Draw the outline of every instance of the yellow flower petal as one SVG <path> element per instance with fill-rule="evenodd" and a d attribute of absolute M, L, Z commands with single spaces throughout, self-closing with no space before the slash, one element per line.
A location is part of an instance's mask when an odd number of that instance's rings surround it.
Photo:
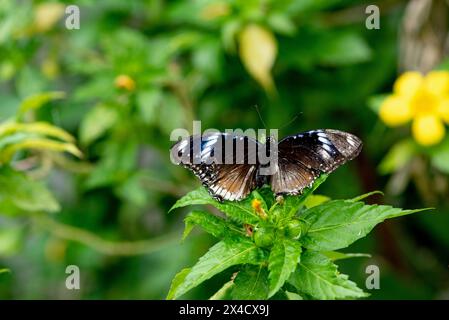
<path fill-rule="evenodd" d="M 382 104 L 379 112 L 379 116 L 383 122 L 389 126 L 398 126 L 406 123 L 412 119 L 412 113 L 408 101 L 398 96 L 393 95 L 386 98 Z"/>
<path fill-rule="evenodd" d="M 449 123 L 449 99 L 442 100 L 438 107 L 438 114 L 448 125 Z"/>
<path fill-rule="evenodd" d="M 415 92 L 415 94 L 409 99 L 410 107 L 414 117 L 429 114 L 436 114 L 442 97 L 434 94 L 429 91 L 423 86 Z"/>
<path fill-rule="evenodd" d="M 425 146 L 429 146 L 437 144 L 444 138 L 445 132 L 445 128 L 443 123 L 438 116 L 432 115 L 427 115 L 421 116 L 415 118 L 412 124 L 412 132 L 415 139 L 418 143 Z"/>
<path fill-rule="evenodd" d="M 256 211 L 255 212 L 262 218 L 265 219 L 267 218 L 267 215 L 265 211 L 262 206 L 262 202 L 258 199 L 253 199 L 251 203 L 252 208 Z"/>
<path fill-rule="evenodd" d="M 421 73 L 413 71 L 403 73 L 395 82 L 394 87 L 394 93 L 395 93 L 401 96 L 408 97 L 412 96 L 423 84 L 423 77 Z"/>
<path fill-rule="evenodd" d="M 424 81 L 425 86 L 428 91 L 435 95 L 440 96 L 446 95 L 449 94 L 449 72 L 445 71 L 431 71 L 425 76 Z"/>
<path fill-rule="evenodd" d="M 124 89 L 128 91 L 132 91 L 134 90 L 136 86 L 135 82 L 130 76 L 123 74 L 118 76 L 115 79 L 115 86 L 120 89 Z"/>

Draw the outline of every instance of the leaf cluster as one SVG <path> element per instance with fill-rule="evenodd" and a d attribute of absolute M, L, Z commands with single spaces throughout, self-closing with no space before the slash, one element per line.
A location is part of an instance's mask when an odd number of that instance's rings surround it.
<path fill-rule="evenodd" d="M 357 240 L 365 236 L 379 223 L 387 219 L 410 214 L 420 210 L 405 210 L 384 205 L 368 205 L 360 201 L 371 193 L 349 200 L 331 200 L 327 197 L 311 194 L 326 179 L 327 175 L 321 175 L 310 188 L 298 196 L 287 196 L 276 200 L 268 187 L 253 191 L 249 197 L 239 202 L 217 202 L 202 188 L 192 191 L 177 201 L 171 210 L 190 205 L 212 205 L 225 214 L 223 218 L 205 211 L 194 210 L 186 216 L 184 239 L 196 225 L 220 240 L 192 267 L 184 269 L 174 277 L 167 299 L 175 299 L 181 297 L 190 290 L 228 268 L 236 266 L 237 270 L 232 279 L 223 286 L 212 298 L 217 299 L 267 299 L 275 297 L 313 299 L 343 299 L 368 297 L 368 294 L 361 289 L 344 274 L 340 274 L 334 260 L 359 256 L 361 254 L 346 254 L 335 251 L 347 247 Z"/>

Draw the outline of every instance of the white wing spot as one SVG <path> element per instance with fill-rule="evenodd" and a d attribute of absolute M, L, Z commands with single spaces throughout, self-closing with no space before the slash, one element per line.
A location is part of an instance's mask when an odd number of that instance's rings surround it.
<path fill-rule="evenodd" d="M 327 144 L 323 144 L 322 147 L 327 151 L 332 154 L 334 153 L 334 151 L 331 147 L 331 146 Z"/>
<path fill-rule="evenodd" d="M 184 149 L 188 144 L 188 140 L 183 140 L 179 145 L 178 150 Z"/>
<path fill-rule="evenodd" d="M 325 144 L 329 144 L 330 141 L 326 138 L 321 136 L 319 136 L 318 139 L 321 143 Z"/>

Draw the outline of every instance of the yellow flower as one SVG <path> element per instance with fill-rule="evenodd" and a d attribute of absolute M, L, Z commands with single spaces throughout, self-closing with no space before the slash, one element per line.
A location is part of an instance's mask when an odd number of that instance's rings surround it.
<path fill-rule="evenodd" d="M 380 108 L 379 115 L 383 122 L 389 126 L 400 126 L 412 121 L 412 133 L 416 141 L 421 145 L 428 146 L 438 144 L 445 137 L 445 129 L 444 122 L 449 123 L 449 72 L 445 71 L 433 71 L 424 76 L 420 72 L 411 71 L 403 74 L 397 79 L 394 85 L 393 94 L 385 99 Z"/>
<path fill-rule="evenodd" d="M 258 199 L 254 199 L 251 201 L 251 205 L 252 207 L 255 211 L 261 218 L 266 219 L 267 217 L 267 215 L 265 211 L 262 206 L 262 202 Z"/>
<path fill-rule="evenodd" d="M 257 212 L 261 210 L 262 206 L 261 208 L 262 202 L 258 199 L 254 199 L 251 201 L 251 205 L 253 209 Z"/>
<path fill-rule="evenodd" d="M 115 86 L 120 89 L 124 89 L 128 91 L 132 91 L 134 90 L 136 85 L 135 82 L 130 76 L 122 74 L 122 75 L 117 76 L 115 80 Z"/>

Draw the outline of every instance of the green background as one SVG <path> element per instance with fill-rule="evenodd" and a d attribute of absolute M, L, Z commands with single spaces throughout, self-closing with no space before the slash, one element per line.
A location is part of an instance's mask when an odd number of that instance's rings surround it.
<path fill-rule="evenodd" d="M 280 128 L 280 137 L 306 130 L 329 127 L 352 132 L 363 139 L 365 147 L 357 159 L 337 170 L 319 189 L 319 193 L 335 198 L 350 198 L 372 190 L 385 190 L 390 177 L 379 173 L 378 165 L 395 142 L 410 135 L 408 129 L 388 130 L 369 106 L 370 97 L 390 91 L 398 72 L 401 25 L 407 1 L 378 1 L 381 11 L 380 30 L 367 30 L 365 8 L 373 1 L 329 0 L 278 1 L 246 0 L 229 1 L 230 11 L 226 16 L 210 19 L 204 17 L 204 7 L 221 1 L 121 1 L 76 1 L 81 13 L 80 30 L 66 30 L 63 16 L 49 30 L 37 31 L 33 17 L 41 1 L 0 1 L 0 118 L 2 122 L 15 115 L 22 100 L 34 93 L 64 90 L 67 98 L 48 103 L 34 114 L 36 119 L 53 123 L 75 135 L 85 158 L 49 168 L 43 180 L 61 204 L 60 212 L 48 214 L 51 219 L 38 222 L 28 214 L 6 215 L 0 200 L 0 268 L 8 268 L 11 272 L 0 274 L 0 299 L 164 299 L 172 278 L 183 267 L 192 265 L 216 240 L 200 231 L 181 244 L 183 221 L 186 210 L 167 211 L 179 197 L 198 186 L 199 182 L 186 170 L 172 164 L 169 159 L 170 135 L 172 129 L 191 126 L 191 119 L 202 120 L 202 128 L 264 128 L 254 106 L 258 106 L 268 128 Z M 381 224 L 366 238 L 357 242 L 345 251 L 370 253 L 372 257 L 339 261 L 340 269 L 365 289 L 366 266 L 374 264 L 380 267 L 380 290 L 368 290 L 374 299 L 449 299 L 449 216 L 447 190 L 426 200 L 411 181 L 401 193 L 372 199 L 405 208 L 435 207 L 433 214 L 417 214 Z M 277 96 L 269 96 L 244 68 L 238 53 L 237 32 L 249 22 L 259 23 L 274 33 L 278 44 L 278 52 L 272 73 L 277 89 Z M 209 298 L 232 274 L 232 269 L 192 290 L 186 298 Z M 67 290 L 65 268 L 71 264 L 79 266 L 81 273 L 81 290 Z M 128 91 L 115 87 L 116 76 L 127 74 L 135 81 L 135 90 Z M 422 179 L 440 177 L 447 185 L 447 176 L 428 165 L 418 173 Z"/>

